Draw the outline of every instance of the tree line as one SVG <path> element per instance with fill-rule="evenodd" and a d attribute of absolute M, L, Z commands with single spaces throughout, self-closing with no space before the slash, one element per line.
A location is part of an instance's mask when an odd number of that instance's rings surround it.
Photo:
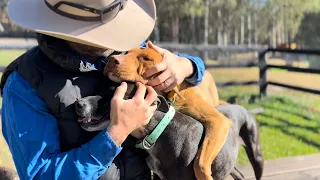
<path fill-rule="evenodd" d="M 320 0 L 155 0 L 157 7 L 158 19 L 154 30 L 149 39 L 158 42 L 169 42 L 185 44 L 210 44 L 227 45 L 231 44 L 235 45 L 244 44 L 251 45 L 262 44 L 266 44 L 273 47 L 280 43 L 287 42 L 287 43 L 294 42 L 306 47 L 315 46 L 320 43 L 320 31 L 318 23 L 320 16 Z M 0 15 L 1 23 L 4 29 L 0 34 L 17 33 L 22 32 L 26 35 L 30 35 L 29 31 L 15 25 L 9 21 L 6 13 L 8 0 L 0 0 Z"/>
<path fill-rule="evenodd" d="M 158 21 L 151 39 L 161 42 L 189 43 L 194 44 L 200 44 L 198 43 L 225 45 L 232 44 L 236 45 L 241 44 L 253 45 L 258 44 L 266 44 L 273 46 L 285 42 L 295 42 L 308 46 L 308 41 L 316 41 L 310 36 L 315 36 L 320 37 L 320 28 L 316 30 L 312 27 L 319 22 L 320 2 L 319 0 L 160 0 L 156 0 L 158 15 Z"/>

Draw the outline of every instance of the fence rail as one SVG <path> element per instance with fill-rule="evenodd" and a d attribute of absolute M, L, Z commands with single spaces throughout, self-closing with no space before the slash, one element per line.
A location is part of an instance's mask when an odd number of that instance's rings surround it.
<path fill-rule="evenodd" d="M 295 86 L 284 84 L 279 83 L 270 81 L 269 80 L 268 85 L 271 85 L 278 86 L 291 89 L 305 92 L 316 94 L 320 94 L 320 90 L 318 90 L 306 88 Z"/>
<path fill-rule="evenodd" d="M 249 47 L 245 45 L 235 46 L 226 46 L 228 47 L 213 45 L 206 45 L 208 46 L 199 45 L 173 44 L 169 43 L 162 43 L 158 45 L 172 51 L 180 51 L 184 52 L 188 50 L 195 50 L 201 53 L 208 51 L 214 52 L 218 51 L 241 52 L 259 52 L 259 59 L 258 63 L 250 61 L 251 62 L 241 62 L 230 64 L 226 64 L 212 65 L 206 64 L 206 68 L 238 68 L 259 67 L 259 81 L 248 81 L 226 82 L 217 82 L 217 86 L 234 86 L 255 85 L 259 85 L 260 92 L 260 96 L 267 96 L 267 89 L 268 85 L 278 86 L 282 87 L 315 94 L 320 94 L 320 90 L 318 90 L 300 87 L 269 81 L 267 79 L 267 73 L 270 68 L 274 68 L 286 70 L 293 72 L 305 73 L 320 74 L 320 69 L 316 69 L 308 68 L 309 69 L 301 68 L 284 66 L 274 65 L 268 65 L 267 62 L 268 58 L 267 54 L 270 52 L 274 52 L 295 54 L 318 55 L 320 56 L 320 50 L 316 50 L 308 49 L 310 50 L 301 49 L 297 50 L 285 49 L 280 49 L 268 48 L 264 46 L 259 46 Z M 27 50 L 37 45 L 36 39 L 25 39 L 23 43 L 19 42 L 15 42 L 8 44 L 4 43 L 0 43 L 0 50 L 15 49 L 22 49 Z M 4 71 L 6 67 L 0 67 L 0 72 Z"/>
<path fill-rule="evenodd" d="M 206 68 L 243 68 L 254 67 L 258 66 L 258 63 L 254 62 L 240 62 L 236 63 L 228 64 L 210 65 L 206 65 Z"/>
<path fill-rule="evenodd" d="M 216 82 L 216 85 L 220 87 L 231 86 L 238 86 L 253 85 L 258 85 L 259 83 L 259 81 L 233 81 L 229 82 Z"/>
<path fill-rule="evenodd" d="M 301 49 L 297 50 L 285 49 L 272 49 L 270 48 L 260 53 L 259 54 L 259 62 L 260 76 L 259 83 L 260 95 L 262 96 L 266 96 L 267 94 L 267 89 L 268 85 L 272 85 L 291 89 L 315 94 L 320 94 L 320 90 L 313 89 L 295 86 L 287 84 L 285 84 L 269 81 L 267 79 L 267 70 L 271 68 L 273 68 L 284 69 L 292 72 L 307 73 L 320 74 L 320 69 L 312 69 L 308 68 L 308 69 L 292 67 L 273 65 L 267 65 L 267 60 L 268 58 L 267 53 L 270 52 L 278 52 L 296 54 L 316 55 L 320 55 L 320 50 L 309 50 Z"/>
<path fill-rule="evenodd" d="M 320 50 L 312 49 L 293 49 L 295 50 L 289 49 L 281 49 L 273 48 L 269 48 L 267 49 L 263 52 L 260 53 L 264 54 L 270 52 L 278 52 L 283 53 L 298 54 L 315 55 L 320 55 Z"/>
<path fill-rule="evenodd" d="M 270 68 L 274 68 L 286 70 L 294 72 L 307 73 L 320 74 L 320 69 L 315 69 L 305 68 L 289 67 L 284 66 L 272 65 L 268 65 L 268 69 Z"/>
<path fill-rule="evenodd" d="M 288 53 L 295 54 L 316 55 L 320 55 L 320 50 L 309 50 L 301 49 L 297 50 L 285 49 L 279 49 L 270 48 L 260 51 L 259 56 L 259 63 L 251 62 L 242 62 L 230 64 L 208 65 L 205 66 L 208 68 L 236 68 L 259 67 L 259 81 L 252 81 L 222 82 L 218 82 L 217 85 L 221 87 L 226 86 L 232 86 L 255 85 L 259 85 L 260 96 L 267 96 L 267 89 L 268 85 L 270 85 L 282 87 L 300 91 L 316 94 L 320 94 L 320 90 L 312 89 L 301 87 L 270 81 L 267 80 L 267 73 L 269 69 L 274 68 L 285 70 L 292 72 L 306 73 L 315 74 L 320 74 L 320 69 L 304 68 L 291 67 L 287 66 L 273 65 L 267 65 L 268 57 L 267 53 L 271 52 Z"/>

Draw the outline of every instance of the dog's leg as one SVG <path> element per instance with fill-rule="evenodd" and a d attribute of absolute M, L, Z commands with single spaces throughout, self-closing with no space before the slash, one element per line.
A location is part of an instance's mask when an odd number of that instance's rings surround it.
<path fill-rule="evenodd" d="M 213 161 L 216 157 L 222 148 L 227 138 L 230 129 L 232 124 L 232 121 L 219 112 L 212 106 L 205 101 L 198 92 L 191 88 L 189 88 L 182 91 L 181 92 L 185 100 L 177 99 L 174 105 L 179 108 L 179 111 L 194 118 L 195 119 L 200 121 L 204 125 L 205 129 L 205 136 L 202 144 L 198 152 L 194 162 L 194 168 L 195 174 L 198 180 L 208 180 L 212 179 L 211 173 L 211 166 Z"/>
<path fill-rule="evenodd" d="M 257 180 L 260 180 L 262 177 L 264 164 L 264 160 L 262 154 L 260 140 L 258 128 L 257 124 L 253 117 L 247 112 L 245 112 L 246 114 L 246 121 L 244 125 L 242 126 L 240 131 L 240 135 L 243 140 L 245 144 L 245 148 L 247 155 L 254 170 L 255 174 Z"/>
<path fill-rule="evenodd" d="M 235 180 L 243 180 L 245 178 L 243 174 L 235 167 L 234 168 L 230 174 L 233 178 Z"/>

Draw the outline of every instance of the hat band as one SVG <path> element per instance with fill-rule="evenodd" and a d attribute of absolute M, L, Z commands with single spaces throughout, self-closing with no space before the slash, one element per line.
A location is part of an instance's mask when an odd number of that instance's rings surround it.
<path fill-rule="evenodd" d="M 114 2 L 107 6 L 101 9 L 97 9 L 70 2 L 62 1 L 61 1 L 54 5 L 52 5 L 45 0 L 44 0 L 46 5 L 53 11 L 58 14 L 65 17 L 76 20 L 83 21 L 101 21 L 102 23 L 106 23 L 110 21 L 116 17 L 120 11 L 124 8 L 126 3 L 127 3 L 127 0 L 115 0 Z M 61 10 L 58 8 L 62 5 L 64 5 L 72 7 L 83 11 L 90 12 L 94 14 L 95 14 L 99 15 L 94 17 L 83 16 L 72 14 Z"/>

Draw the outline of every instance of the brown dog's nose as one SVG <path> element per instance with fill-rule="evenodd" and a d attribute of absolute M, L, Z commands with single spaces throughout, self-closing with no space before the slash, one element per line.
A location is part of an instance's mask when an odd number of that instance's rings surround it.
<path fill-rule="evenodd" d="M 115 59 L 115 64 L 120 64 L 119 60 Z"/>
<path fill-rule="evenodd" d="M 114 56 L 110 57 L 109 61 L 112 63 L 116 64 L 117 65 L 121 64 L 122 61 L 120 57 L 118 56 Z"/>

